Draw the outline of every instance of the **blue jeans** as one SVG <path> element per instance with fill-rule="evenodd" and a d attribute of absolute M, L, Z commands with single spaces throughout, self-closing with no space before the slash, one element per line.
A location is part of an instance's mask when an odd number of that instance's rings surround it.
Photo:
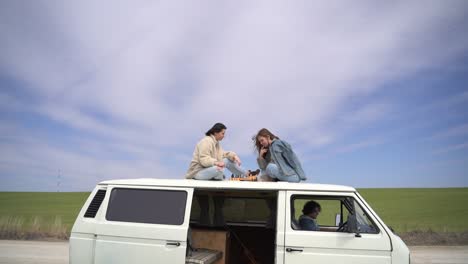
<path fill-rule="evenodd" d="M 199 180 L 222 180 L 224 179 L 224 175 L 223 170 L 218 170 L 218 166 L 213 166 L 200 170 L 194 177 L 194 179 Z M 247 174 L 246 170 L 239 166 L 234 162 L 226 158 L 222 160 L 225 164 L 225 168 L 227 169 L 235 175 L 245 175 Z"/>
<path fill-rule="evenodd" d="M 276 179 L 280 181 L 295 182 L 300 182 L 300 179 L 298 175 L 296 174 L 295 174 L 288 176 L 285 175 L 280 172 L 277 165 L 273 163 L 269 163 L 266 168 L 265 171 L 266 174 L 271 178 Z"/>

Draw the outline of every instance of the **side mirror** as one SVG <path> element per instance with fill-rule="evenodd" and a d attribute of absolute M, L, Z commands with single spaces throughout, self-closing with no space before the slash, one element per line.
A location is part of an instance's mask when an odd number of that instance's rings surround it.
<path fill-rule="evenodd" d="M 340 226 L 341 222 L 341 214 L 336 214 L 335 217 L 335 226 Z"/>

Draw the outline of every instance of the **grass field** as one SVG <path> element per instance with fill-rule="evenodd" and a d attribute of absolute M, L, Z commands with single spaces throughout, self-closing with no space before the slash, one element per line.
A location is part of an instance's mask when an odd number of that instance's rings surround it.
<path fill-rule="evenodd" d="M 69 193 L 21 192 L 0 192 L 0 236 L 4 238 L 35 238 L 45 236 L 64 238 L 68 235 L 69 231 L 73 225 L 76 217 L 88 196 L 90 193 Z"/>
<path fill-rule="evenodd" d="M 439 189 L 364 189 L 358 190 L 361 194 L 387 225 L 392 226 L 397 232 L 406 232 L 418 230 L 429 230 L 440 232 L 457 232 L 468 231 L 468 188 L 443 188 Z"/>
<path fill-rule="evenodd" d="M 424 231 L 431 230 L 437 232 L 468 232 L 468 188 L 445 188 L 443 189 L 363 189 L 359 190 L 366 200 L 386 223 L 400 233 L 404 233 L 412 231 Z M 42 233 L 68 233 L 71 228 L 78 213 L 89 194 L 90 193 L 28 193 L 0 192 L 0 235 L 5 236 L 6 232 L 11 232 L 12 225 L 20 233 L 26 230 Z"/>

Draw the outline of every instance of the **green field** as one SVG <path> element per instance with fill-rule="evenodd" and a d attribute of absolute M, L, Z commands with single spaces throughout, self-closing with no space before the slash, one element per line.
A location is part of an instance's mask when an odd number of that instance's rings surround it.
<path fill-rule="evenodd" d="M 468 231 L 468 206 L 464 203 L 468 202 L 468 188 L 446 188 L 442 189 L 363 189 L 359 190 L 366 200 L 386 223 L 400 233 L 418 230 L 424 231 L 429 230 L 440 232 L 457 232 Z M 90 193 L 26 193 L 4 192 L 0 194 L 0 229 L 5 229 L 12 221 L 16 221 L 16 226 L 23 229 L 35 228 L 44 231 L 59 227 L 70 230 L 79 211 Z M 321 217 L 326 217 L 326 212 L 322 213 Z"/>
<path fill-rule="evenodd" d="M 24 232 L 33 233 L 48 234 L 45 236 L 58 237 L 64 237 L 63 232 L 68 234 L 83 204 L 90 193 L 56 193 L 34 192 L 0 192 L 0 235 L 4 238 L 29 238 L 23 234 Z M 43 236 L 39 234 L 37 237 Z"/>
<path fill-rule="evenodd" d="M 442 188 L 438 189 L 364 189 L 358 190 L 371 206 L 384 221 L 388 225 L 392 227 L 398 232 L 402 233 L 417 230 L 430 230 L 438 232 L 455 232 L 468 231 L 468 188 Z"/>

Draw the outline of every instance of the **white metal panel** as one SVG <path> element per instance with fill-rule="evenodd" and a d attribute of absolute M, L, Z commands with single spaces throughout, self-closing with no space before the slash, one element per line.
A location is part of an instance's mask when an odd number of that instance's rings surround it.
<path fill-rule="evenodd" d="M 95 264 L 121 264 L 136 263 L 140 264 L 171 263 L 181 264 L 185 263 L 186 243 L 185 241 L 179 241 L 181 246 L 170 246 L 166 245 L 167 241 L 164 239 L 137 239 L 124 237 L 98 236 L 96 243 Z"/>
<path fill-rule="evenodd" d="M 108 186 L 104 185 L 97 185 L 91 193 L 79 213 L 72 228 L 71 232 L 72 236 L 74 233 L 85 234 L 95 234 L 96 230 L 97 224 L 101 218 L 102 213 L 104 205 L 106 199 L 104 199 L 96 215 L 94 218 L 85 218 L 84 215 L 92 201 L 98 190 L 106 190 Z M 106 191 L 106 196 L 107 198 L 108 194 Z"/>
<path fill-rule="evenodd" d="M 410 253 L 409 249 L 400 237 L 396 236 L 395 234 L 391 234 L 393 248 L 392 255 L 392 264 L 406 264 L 410 263 Z"/>
<path fill-rule="evenodd" d="M 93 218 L 85 218 L 83 217 L 86 211 L 98 190 L 106 189 L 108 187 L 106 186 L 97 185 L 91 193 L 86 201 L 76 219 L 72 229 L 69 241 L 69 260 L 70 264 L 92 264 L 94 261 L 95 237 L 97 227 L 98 219 L 100 219 L 104 202 L 101 205 L 95 217 Z"/>
<path fill-rule="evenodd" d="M 150 263 L 170 263 L 181 264 L 185 263 L 185 259 L 187 234 L 189 223 L 193 192 L 192 188 L 151 187 L 150 187 L 146 186 L 131 186 L 130 189 L 143 189 L 183 191 L 187 192 L 187 198 L 183 225 L 167 225 L 135 223 L 107 221 L 104 216 L 106 215 L 109 198 L 108 194 L 103 203 L 102 219 L 98 222 L 95 252 L 95 264 L 116 264 L 139 263 L 143 264 Z M 109 193 L 117 186 L 108 186 Z M 126 188 L 119 185 L 118 188 Z"/>
<path fill-rule="evenodd" d="M 94 260 L 94 256 L 95 238 L 93 234 L 71 234 L 69 241 L 69 264 L 92 264 Z"/>
<path fill-rule="evenodd" d="M 131 179 L 113 180 L 101 182 L 100 184 L 107 185 L 141 186 L 151 186 L 192 188 L 203 189 L 217 189 L 224 190 L 228 189 L 249 190 L 293 190 L 300 191 L 305 190 L 309 191 L 355 192 L 353 187 L 337 185 L 303 183 L 275 182 L 257 182 L 235 181 L 202 181 L 198 180 L 166 179 L 145 178 L 141 179 Z"/>
<path fill-rule="evenodd" d="M 275 263 L 278 264 L 283 264 L 284 262 L 284 257 L 285 251 L 284 253 L 285 237 L 285 222 L 286 200 L 286 191 L 279 191 L 278 194 L 277 205 L 276 236 Z"/>

